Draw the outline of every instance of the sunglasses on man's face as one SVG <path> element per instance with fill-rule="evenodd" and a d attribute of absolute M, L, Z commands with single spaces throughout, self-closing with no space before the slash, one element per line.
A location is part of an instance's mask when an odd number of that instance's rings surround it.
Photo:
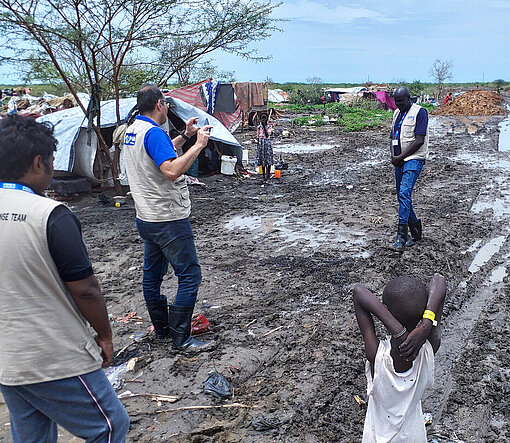
<path fill-rule="evenodd" d="M 165 106 L 169 105 L 168 104 L 166 100 L 167 99 L 160 99 L 160 102 Z"/>

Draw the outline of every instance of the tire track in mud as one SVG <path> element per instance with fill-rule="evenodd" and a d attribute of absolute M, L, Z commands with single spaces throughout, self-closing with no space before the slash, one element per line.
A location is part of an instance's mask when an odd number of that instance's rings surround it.
<path fill-rule="evenodd" d="M 475 407 L 472 412 L 472 420 L 464 421 L 465 428 L 470 428 L 475 432 L 465 433 L 459 423 L 454 424 L 457 429 L 448 429 L 444 422 L 452 423 L 448 409 L 459 400 L 451 397 L 464 388 L 459 383 L 463 378 L 459 371 L 466 361 L 476 355 L 476 343 L 480 334 L 480 326 L 494 310 L 494 304 L 503 297 L 508 296 L 508 287 L 504 284 L 510 253 L 509 225 L 510 213 L 505 211 L 505 207 L 510 207 L 510 192 L 503 195 L 493 192 L 498 185 L 507 181 L 507 170 L 500 167 L 502 157 L 508 157 L 504 154 L 495 152 L 497 148 L 488 144 L 486 152 L 481 153 L 472 146 L 463 147 L 459 160 L 471 159 L 474 164 L 470 167 L 481 167 L 487 180 L 470 206 L 470 212 L 483 212 L 483 209 L 493 211 L 487 218 L 487 224 L 492 227 L 485 237 L 479 238 L 463 254 L 476 252 L 472 260 L 464 259 L 463 278 L 450 296 L 462 301 L 461 305 L 447 317 L 444 323 L 441 347 L 436 356 L 435 377 L 435 384 L 424 400 L 424 410 L 433 411 L 433 426 L 428 435 L 450 441 L 452 437 L 456 438 L 462 434 L 470 441 L 486 441 L 491 415 L 489 408 L 484 408 L 483 417 L 477 415 Z M 486 426 L 472 425 L 479 418 Z M 508 428 L 508 421 L 501 423 L 500 428 Z M 503 314 L 508 316 L 508 310 Z"/>

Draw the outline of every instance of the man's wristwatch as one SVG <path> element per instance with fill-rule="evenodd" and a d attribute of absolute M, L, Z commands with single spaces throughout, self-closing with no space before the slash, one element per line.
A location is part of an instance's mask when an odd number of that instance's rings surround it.
<path fill-rule="evenodd" d="M 187 141 L 190 140 L 190 137 L 186 136 L 184 131 L 180 131 L 182 132 L 179 132 L 179 135 Z"/>

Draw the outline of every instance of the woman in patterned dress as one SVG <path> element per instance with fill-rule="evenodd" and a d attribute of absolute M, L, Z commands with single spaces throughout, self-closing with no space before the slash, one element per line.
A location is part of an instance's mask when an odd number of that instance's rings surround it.
<path fill-rule="evenodd" d="M 273 125 L 268 122 L 268 116 L 264 114 L 260 117 L 261 122 L 257 129 L 257 141 L 258 141 L 256 157 L 256 166 L 262 166 L 263 180 L 267 181 L 270 177 L 271 166 L 274 165 L 272 144 L 270 138 L 273 127 Z"/>

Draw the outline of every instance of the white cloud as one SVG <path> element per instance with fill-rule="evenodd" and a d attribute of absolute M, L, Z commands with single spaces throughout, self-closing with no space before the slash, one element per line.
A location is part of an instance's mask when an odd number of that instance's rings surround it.
<path fill-rule="evenodd" d="M 328 6 L 322 3 L 310 0 L 299 0 L 295 3 L 285 2 L 275 13 L 276 18 L 291 19 L 324 24 L 344 24 L 353 22 L 359 19 L 370 19 L 376 21 L 390 21 L 392 20 L 375 10 L 364 8 L 355 8 L 343 6 Z"/>

